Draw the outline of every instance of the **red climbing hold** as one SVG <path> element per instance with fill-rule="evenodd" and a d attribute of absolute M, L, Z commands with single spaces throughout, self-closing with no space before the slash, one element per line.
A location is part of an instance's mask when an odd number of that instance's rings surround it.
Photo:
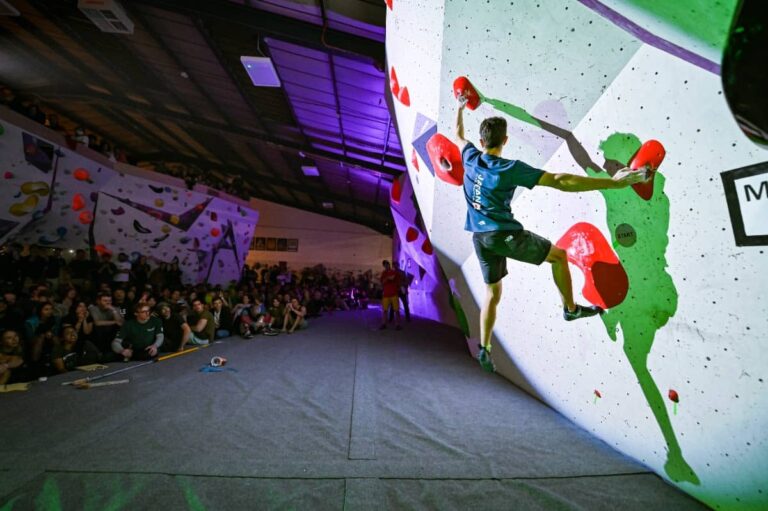
<path fill-rule="evenodd" d="M 75 193 L 72 200 L 72 209 L 75 211 L 79 211 L 85 207 L 86 203 L 84 198 L 82 194 L 76 193 Z"/>
<path fill-rule="evenodd" d="M 629 283 L 627 275 L 621 263 L 604 236 L 596 226 L 585 222 L 574 224 L 555 244 L 566 252 L 569 261 L 579 267 L 584 275 L 584 286 L 581 292 L 587 301 L 604 309 L 608 309 L 622 303 L 628 292 Z"/>
<path fill-rule="evenodd" d="M 108 254 L 110 255 L 113 253 L 104 245 L 102 244 L 98 244 L 94 246 L 94 251 L 100 255 Z"/>
<path fill-rule="evenodd" d="M 91 212 L 86 210 L 81 212 L 78 218 L 80 223 L 85 225 L 88 224 L 92 223 L 93 219 L 93 216 Z"/>
<path fill-rule="evenodd" d="M 400 88 L 396 72 L 394 67 L 391 67 L 390 72 L 390 88 L 393 96 L 397 97 L 400 92 Z"/>
<path fill-rule="evenodd" d="M 391 191 L 391 199 L 394 203 L 399 204 L 401 199 L 402 191 L 402 184 L 400 179 L 395 179 L 392 184 Z"/>
<path fill-rule="evenodd" d="M 594 392 L 595 397 L 600 398 L 602 398 L 602 396 L 599 390 L 595 389 Z"/>
<path fill-rule="evenodd" d="M 417 155 L 415 148 L 412 148 L 411 162 L 416 170 L 416 171 L 420 171 L 419 166 Z"/>
<path fill-rule="evenodd" d="M 221 233 L 220 229 L 215 227 L 210 230 L 210 232 L 211 236 L 216 237 L 218 237 Z"/>
<path fill-rule="evenodd" d="M 406 106 L 410 106 L 410 99 L 407 87 L 403 87 L 400 91 L 397 97 L 397 98 L 402 104 Z"/>
<path fill-rule="evenodd" d="M 428 140 L 426 147 L 433 167 L 438 178 L 447 183 L 457 186 L 461 186 L 463 182 L 464 171 L 460 152 L 458 147 L 446 137 L 439 133 L 437 133 Z"/>
<path fill-rule="evenodd" d="M 385 0 L 385 3 L 390 10 L 393 10 L 393 0 Z"/>
<path fill-rule="evenodd" d="M 655 172 L 662 162 L 665 156 L 665 150 L 662 144 L 655 140 L 649 140 L 643 144 L 630 161 L 629 167 L 634 170 L 637 170 L 647 166 L 649 168 L 648 175 L 648 181 L 632 185 L 633 190 L 642 198 L 647 201 L 651 199 L 653 194 Z"/>
<path fill-rule="evenodd" d="M 429 239 L 428 238 L 424 240 L 424 241 L 421 248 L 424 253 L 428 255 L 432 255 L 433 253 L 433 248 Z"/>
<path fill-rule="evenodd" d="M 470 110 L 475 110 L 480 105 L 481 101 L 480 95 L 475 88 L 467 78 L 462 75 L 454 80 L 453 85 L 453 91 L 456 98 L 460 95 L 467 99 L 466 107 Z"/>
<path fill-rule="evenodd" d="M 83 168 L 77 168 L 73 173 L 74 178 L 79 181 L 88 181 L 90 178 L 90 174 L 88 170 Z"/>
<path fill-rule="evenodd" d="M 670 389 L 668 393 L 668 398 L 675 403 L 679 403 L 679 396 L 676 390 Z"/>
<path fill-rule="evenodd" d="M 419 234 L 418 230 L 413 227 L 409 227 L 406 233 L 405 238 L 407 242 L 412 242 L 418 239 Z"/>

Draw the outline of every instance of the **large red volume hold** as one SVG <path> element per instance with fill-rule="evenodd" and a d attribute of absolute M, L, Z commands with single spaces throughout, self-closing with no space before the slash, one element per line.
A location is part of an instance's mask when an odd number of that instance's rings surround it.
<path fill-rule="evenodd" d="M 629 167 L 634 170 L 638 170 L 645 166 L 649 167 L 649 176 L 646 182 L 632 185 L 633 190 L 642 198 L 647 201 L 652 198 L 654 185 L 655 172 L 662 162 L 665 156 L 665 150 L 662 144 L 655 140 L 649 140 L 643 144 L 630 161 Z"/>
<path fill-rule="evenodd" d="M 627 294 L 629 285 L 628 276 L 617 256 L 612 249 L 608 241 L 596 226 L 585 222 L 574 224 L 559 240 L 556 245 L 567 252 L 568 260 L 579 268 L 584 275 L 584 285 L 582 292 L 584 298 L 594 305 L 607 309 L 614 307 L 623 302 Z"/>
<path fill-rule="evenodd" d="M 426 147 L 436 176 L 444 182 L 460 187 L 463 183 L 464 170 L 460 152 L 458 147 L 446 137 L 440 133 L 436 133 L 427 142 Z"/>
<path fill-rule="evenodd" d="M 467 99 L 466 107 L 470 110 L 474 110 L 481 104 L 481 99 L 479 94 L 475 88 L 467 78 L 462 75 L 454 80 L 453 87 L 454 97 L 458 97 L 460 95 Z"/>

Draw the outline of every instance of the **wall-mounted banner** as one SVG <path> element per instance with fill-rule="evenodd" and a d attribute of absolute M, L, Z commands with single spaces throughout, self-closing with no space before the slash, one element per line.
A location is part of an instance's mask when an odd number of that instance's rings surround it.
<path fill-rule="evenodd" d="M 736 244 L 738 246 L 768 245 L 768 162 L 761 163 L 721 173 L 724 188 Z"/>

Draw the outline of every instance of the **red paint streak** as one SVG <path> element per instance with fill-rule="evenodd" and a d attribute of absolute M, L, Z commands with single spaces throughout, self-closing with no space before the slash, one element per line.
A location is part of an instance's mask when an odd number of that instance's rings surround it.
<path fill-rule="evenodd" d="M 447 183 L 457 186 L 461 186 L 463 182 L 464 171 L 460 152 L 458 147 L 446 137 L 439 133 L 437 133 L 429 139 L 426 146 L 429 156 L 437 177 Z"/>
<path fill-rule="evenodd" d="M 653 194 L 655 173 L 665 157 L 665 150 L 662 144 L 655 140 L 649 140 L 643 144 L 630 161 L 629 167 L 634 170 L 640 169 L 646 166 L 650 168 L 649 173 L 650 175 L 648 181 L 632 185 L 633 190 L 642 198 L 647 201 L 651 199 Z"/>
<path fill-rule="evenodd" d="M 409 227 L 406 233 L 405 238 L 407 242 L 412 242 L 416 240 L 418 238 L 419 234 L 418 230 L 412 227 Z"/>
<path fill-rule="evenodd" d="M 419 171 L 420 170 L 417 156 L 416 148 L 412 149 L 411 162 L 417 171 Z"/>
<path fill-rule="evenodd" d="M 558 241 L 556 245 L 567 252 L 568 260 L 579 268 L 584 275 L 585 282 L 582 291 L 583 296 L 591 303 L 604 309 L 608 309 L 622 303 L 628 292 L 629 283 L 627 275 L 617 256 L 613 251 L 609 243 L 597 227 L 585 222 L 574 224 Z"/>
<path fill-rule="evenodd" d="M 469 110 L 475 110 L 480 105 L 481 101 L 480 95 L 475 88 L 467 78 L 463 76 L 454 79 L 453 86 L 454 97 L 461 95 L 467 99 L 467 103 L 466 105 Z"/>
<path fill-rule="evenodd" d="M 406 86 L 401 87 L 394 67 L 391 67 L 390 72 L 390 89 L 394 97 L 404 105 L 406 106 L 410 106 L 410 98 L 408 90 Z"/>
<path fill-rule="evenodd" d="M 679 396 L 676 390 L 670 389 L 668 393 L 668 398 L 675 403 L 679 403 Z"/>

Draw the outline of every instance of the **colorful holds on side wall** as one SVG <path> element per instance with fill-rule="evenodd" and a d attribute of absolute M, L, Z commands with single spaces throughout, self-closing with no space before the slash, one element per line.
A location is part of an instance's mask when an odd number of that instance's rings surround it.
<path fill-rule="evenodd" d="M 81 193 L 74 193 L 72 200 L 72 209 L 75 211 L 79 211 L 86 207 L 86 203 L 85 199 Z"/>
<path fill-rule="evenodd" d="M 428 140 L 426 147 L 436 176 L 444 182 L 460 187 L 463 183 L 464 170 L 460 152 L 458 147 L 446 137 L 439 133 L 437 133 Z"/>
<path fill-rule="evenodd" d="M 74 170 L 73 175 L 74 178 L 79 181 L 90 181 L 90 174 L 88 170 L 84 168 L 78 168 Z"/>
<path fill-rule="evenodd" d="M 35 182 L 26 182 L 21 185 L 21 192 L 27 195 L 35 194 L 43 196 L 47 196 L 50 192 L 50 188 L 48 184 L 41 181 Z"/>
<path fill-rule="evenodd" d="M 632 185 L 633 190 L 642 198 L 647 201 L 651 199 L 653 194 L 655 172 L 662 162 L 665 156 L 665 150 L 662 144 L 655 140 L 649 140 L 643 144 L 630 161 L 629 168 L 633 170 L 639 170 L 644 167 L 648 167 L 648 181 Z"/>
<path fill-rule="evenodd" d="M 89 224 L 93 222 L 93 214 L 89 211 L 85 210 L 80 213 L 78 219 L 80 223 L 85 225 Z"/>
<path fill-rule="evenodd" d="M 573 225 L 557 242 L 556 246 L 566 251 L 568 260 L 579 268 L 584 276 L 584 285 L 582 292 L 585 299 L 591 303 L 604 309 L 608 309 L 622 303 L 626 297 L 629 286 L 628 276 L 617 256 L 612 249 L 610 244 L 598 228 L 591 224 L 584 222 Z"/>
<path fill-rule="evenodd" d="M 466 107 L 470 110 L 475 110 L 480 104 L 482 100 L 480 95 L 468 79 L 464 76 L 460 76 L 453 81 L 453 89 L 454 97 L 457 98 L 460 95 L 467 99 Z"/>
<path fill-rule="evenodd" d="M 9 211 L 12 215 L 17 216 L 24 216 L 32 212 L 37 205 L 39 201 L 38 195 L 29 195 L 24 201 L 14 204 L 9 207 Z"/>

